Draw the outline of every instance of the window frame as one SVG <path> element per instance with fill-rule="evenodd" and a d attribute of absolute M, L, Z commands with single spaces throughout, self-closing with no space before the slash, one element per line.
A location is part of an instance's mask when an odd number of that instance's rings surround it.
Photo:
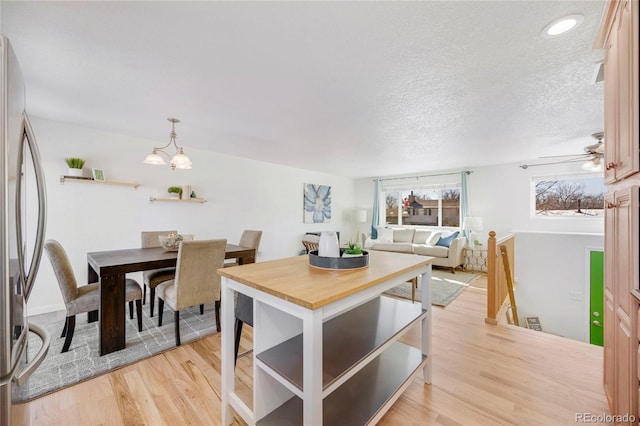
<path fill-rule="evenodd" d="M 536 220 L 576 220 L 580 221 L 585 220 L 595 220 L 597 219 L 604 220 L 604 215 L 594 216 L 589 216 L 585 215 L 581 216 L 549 215 L 538 215 L 536 205 L 536 183 L 540 181 L 556 180 L 589 179 L 598 178 L 602 179 L 602 185 L 604 189 L 603 195 L 607 193 L 607 189 L 604 180 L 604 175 L 602 174 L 597 175 L 592 172 L 574 173 L 565 173 L 547 174 L 531 176 L 530 181 L 530 194 L 529 198 L 530 202 L 530 209 L 529 207 L 530 218 Z M 604 214 L 604 203 L 602 209 Z"/>

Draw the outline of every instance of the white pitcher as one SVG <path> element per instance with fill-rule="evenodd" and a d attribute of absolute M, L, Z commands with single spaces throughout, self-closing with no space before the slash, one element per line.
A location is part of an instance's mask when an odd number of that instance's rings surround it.
<path fill-rule="evenodd" d="M 318 255 L 322 257 L 340 257 L 339 242 L 335 231 L 322 231 L 320 237 L 319 242 Z"/>

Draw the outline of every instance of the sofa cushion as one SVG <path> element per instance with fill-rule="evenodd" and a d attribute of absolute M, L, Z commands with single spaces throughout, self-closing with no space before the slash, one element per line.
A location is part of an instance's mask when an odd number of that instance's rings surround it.
<path fill-rule="evenodd" d="M 413 252 L 416 254 L 428 256 L 438 257 L 442 257 L 446 258 L 449 254 L 449 248 L 441 246 L 435 246 L 419 244 L 413 244 Z"/>
<path fill-rule="evenodd" d="M 440 246 L 444 247 L 449 248 L 450 245 L 452 240 L 458 236 L 459 232 L 460 231 L 457 231 L 445 237 L 441 236 L 437 243 L 436 242 L 436 246 Z"/>
<path fill-rule="evenodd" d="M 430 236 L 431 235 L 431 231 L 421 230 L 416 230 L 414 234 L 413 241 L 414 244 L 426 244 L 427 240 Z"/>
<path fill-rule="evenodd" d="M 442 234 L 442 232 L 438 231 L 433 231 L 427 240 L 426 243 L 428 245 L 435 246 L 439 239 Z"/>
<path fill-rule="evenodd" d="M 378 228 L 378 236 L 377 241 L 384 243 L 389 243 L 393 242 L 393 239 L 394 235 L 393 230 L 389 228 L 379 227 Z"/>
<path fill-rule="evenodd" d="M 412 253 L 412 243 L 375 243 L 370 249 L 376 250 L 408 253 Z"/>
<path fill-rule="evenodd" d="M 412 243 L 414 235 L 415 229 L 411 228 L 408 228 L 404 229 L 393 229 L 393 242 L 408 243 Z"/>

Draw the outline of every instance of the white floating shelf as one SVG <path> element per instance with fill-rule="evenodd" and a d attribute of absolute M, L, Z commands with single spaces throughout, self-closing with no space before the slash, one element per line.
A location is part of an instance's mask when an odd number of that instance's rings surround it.
<path fill-rule="evenodd" d="M 203 203 L 207 202 L 207 200 L 202 198 L 190 198 L 186 199 L 172 198 L 163 198 L 155 197 L 151 196 L 149 199 L 150 202 L 156 201 L 169 202 L 177 202 L 198 203 Z"/>
<path fill-rule="evenodd" d="M 74 182 L 96 184 L 102 184 L 113 185 L 128 186 L 136 188 L 141 185 L 138 183 L 124 182 L 112 181 L 108 181 L 96 180 L 89 178 L 66 176 L 60 176 L 60 183 L 69 182 Z"/>

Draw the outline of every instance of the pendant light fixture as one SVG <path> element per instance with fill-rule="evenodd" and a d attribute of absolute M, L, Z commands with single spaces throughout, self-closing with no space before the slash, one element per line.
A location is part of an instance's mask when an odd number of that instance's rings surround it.
<path fill-rule="evenodd" d="M 184 153 L 182 147 L 176 144 L 176 139 L 175 124 L 181 121 L 175 118 L 174 118 L 167 118 L 172 124 L 172 129 L 170 135 L 170 140 L 168 144 L 159 148 L 154 146 L 152 153 L 147 156 L 144 161 L 145 164 L 162 165 L 167 164 L 160 154 L 165 155 L 170 161 L 171 170 L 180 169 L 191 169 L 192 164 L 189 158 Z M 172 143 L 176 150 L 173 158 L 165 151 Z"/>

